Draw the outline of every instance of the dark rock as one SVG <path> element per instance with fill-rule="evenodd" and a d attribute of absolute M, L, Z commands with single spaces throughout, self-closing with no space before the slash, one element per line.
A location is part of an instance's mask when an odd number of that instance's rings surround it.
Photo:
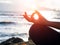
<path fill-rule="evenodd" d="M 23 40 L 19 38 L 15 38 L 12 42 L 14 43 L 23 42 Z"/>
<path fill-rule="evenodd" d="M 24 42 L 21 38 L 17 38 L 13 37 L 1 43 L 0 45 L 8 45 L 16 43 Z"/>

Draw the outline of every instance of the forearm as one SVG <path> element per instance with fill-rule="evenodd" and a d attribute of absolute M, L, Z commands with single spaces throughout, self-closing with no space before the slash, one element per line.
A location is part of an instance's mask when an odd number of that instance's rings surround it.
<path fill-rule="evenodd" d="M 59 29 L 60 29 L 60 22 L 49 22 L 49 26 Z"/>

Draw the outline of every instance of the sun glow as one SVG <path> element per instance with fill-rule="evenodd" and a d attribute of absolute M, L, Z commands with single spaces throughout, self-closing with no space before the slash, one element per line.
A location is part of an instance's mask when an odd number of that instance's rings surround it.
<path fill-rule="evenodd" d="M 39 20 L 37 19 L 39 18 L 37 14 L 35 14 L 34 17 L 35 20 Z"/>
<path fill-rule="evenodd" d="M 44 18 L 45 18 L 50 21 L 53 21 L 54 15 L 55 14 L 51 11 L 40 11 L 40 12 Z"/>
<path fill-rule="evenodd" d="M 18 1 L 19 3 L 18 3 L 18 6 L 20 10 L 22 10 L 23 13 L 22 14 L 23 14 L 24 12 L 27 12 L 28 15 L 31 15 L 34 12 L 34 10 L 38 10 L 41 11 L 40 13 L 47 19 L 49 20 L 53 20 L 51 19 L 53 16 L 51 16 L 52 15 L 51 12 L 47 11 L 48 9 L 45 8 L 47 6 L 45 6 L 46 5 L 45 3 L 46 3 L 46 1 L 44 2 L 43 0 L 40 1 L 40 0 L 38 1 L 37 0 L 21 0 L 21 1 Z M 38 19 L 37 16 L 34 16 L 35 17 L 35 19 Z M 48 7 L 47 7 L 48 8 Z M 42 13 L 41 12 L 42 12 Z"/>
<path fill-rule="evenodd" d="M 34 10 L 38 10 L 41 11 L 40 13 L 42 14 L 42 16 L 44 16 L 47 20 L 51 20 L 51 18 L 54 16 L 51 16 L 52 15 L 51 12 L 48 11 L 46 10 L 45 10 L 45 8 L 42 9 L 40 7 L 41 4 L 38 3 L 38 4 L 36 0 L 26 0 L 24 6 L 25 6 L 25 10 L 29 10 L 27 11 L 28 15 L 31 15 L 34 12 Z M 38 16 L 35 13 L 34 18 L 37 20 L 38 19 Z M 24 0 L 23 3 L 24 3 Z M 41 10 L 38 9 L 41 9 Z M 43 10 L 43 11 L 42 11 Z"/>
<path fill-rule="evenodd" d="M 37 4 L 36 6 L 35 0 L 21 0 L 21 4 L 20 2 L 21 6 L 19 7 L 23 6 L 24 8 L 23 7 L 24 11 L 32 11 L 37 9 Z"/>

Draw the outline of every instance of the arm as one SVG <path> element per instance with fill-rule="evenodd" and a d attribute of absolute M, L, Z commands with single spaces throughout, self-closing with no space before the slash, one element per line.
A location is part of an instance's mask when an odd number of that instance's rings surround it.
<path fill-rule="evenodd" d="M 49 26 L 59 29 L 60 29 L 60 22 L 49 22 Z"/>
<path fill-rule="evenodd" d="M 43 17 L 37 10 L 36 13 L 37 14 L 41 16 L 39 16 L 42 21 L 43 22 L 47 25 L 53 27 L 60 29 L 60 22 L 50 22 Z"/>

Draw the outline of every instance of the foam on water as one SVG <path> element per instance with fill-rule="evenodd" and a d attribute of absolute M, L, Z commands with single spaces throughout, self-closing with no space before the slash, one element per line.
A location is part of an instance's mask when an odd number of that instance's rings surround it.
<path fill-rule="evenodd" d="M 21 38 L 25 41 L 28 41 L 28 36 L 29 38 L 28 34 L 29 28 L 31 26 L 27 25 L 20 25 L 20 23 L 18 24 L 14 25 L 16 24 L 8 25 L 0 25 L 0 42 L 4 41 L 12 37 L 17 37 Z"/>

